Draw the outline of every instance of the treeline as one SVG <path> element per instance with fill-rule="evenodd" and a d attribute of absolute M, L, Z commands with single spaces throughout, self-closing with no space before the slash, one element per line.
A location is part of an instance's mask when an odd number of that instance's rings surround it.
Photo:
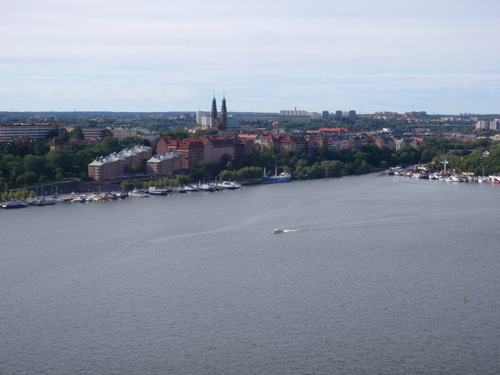
<path fill-rule="evenodd" d="M 500 143 L 484 139 L 467 142 L 438 138 L 427 140 L 425 145 L 415 148 L 411 146 L 407 146 L 397 151 L 386 148 L 380 148 L 373 144 L 367 144 L 360 149 L 337 151 L 332 148 L 320 148 L 313 155 L 308 155 L 304 152 L 289 152 L 285 157 L 279 157 L 273 149 L 266 152 L 255 150 L 239 165 L 231 160 L 222 160 L 220 166 L 210 165 L 202 165 L 198 168 L 199 174 L 214 178 L 217 174 L 220 180 L 242 179 L 241 172 L 252 173 L 252 177 L 258 177 L 264 168 L 271 173 L 276 167 L 281 171 L 285 170 L 291 172 L 294 179 L 311 179 L 368 173 L 378 169 L 385 169 L 391 166 L 420 164 L 425 165 L 432 169 L 443 169 L 443 161 L 448 160 L 447 168 L 451 170 L 476 173 L 476 175 L 487 174 L 500 173 Z"/>
<path fill-rule="evenodd" d="M 369 173 L 376 168 L 386 167 L 397 164 L 398 160 L 395 152 L 386 148 L 379 148 L 374 145 L 366 145 L 359 149 L 339 151 L 332 148 L 320 148 L 314 153 L 309 155 L 303 151 L 290 152 L 285 156 L 281 157 L 272 149 L 265 151 L 256 148 L 246 157 L 245 161 L 239 164 L 231 160 L 221 161 L 221 166 L 202 165 L 203 171 L 199 174 L 205 174 L 212 178 L 216 175 L 222 180 L 237 180 L 261 177 L 264 169 L 272 175 L 277 167 L 278 172 L 287 171 L 291 173 L 294 179 L 313 179 L 329 177 L 338 177 L 346 175 Z"/>
<path fill-rule="evenodd" d="M 197 167 L 183 174 L 191 176 L 192 181 L 213 180 L 247 180 L 261 177 L 264 169 L 273 174 L 276 167 L 280 172 L 284 170 L 289 171 L 295 179 L 311 179 L 368 173 L 377 169 L 383 169 L 397 165 L 423 164 L 435 169 L 442 169 L 444 160 L 448 160 L 447 169 L 474 173 L 478 175 L 500 173 L 500 143 L 485 139 L 465 142 L 440 138 L 426 140 L 426 144 L 417 148 L 409 146 L 397 151 L 386 148 L 380 148 L 373 144 L 366 144 L 360 149 L 338 151 L 332 148 L 321 148 L 309 155 L 302 151 L 289 152 L 286 156 L 279 156 L 274 149 L 265 150 L 255 149 L 242 161 L 235 161 L 228 155 L 223 155 L 218 165 L 200 163 Z M 137 137 L 129 137 L 119 142 L 116 138 L 109 137 L 97 144 L 75 142 L 70 144 L 68 150 L 50 150 L 45 142 L 40 141 L 32 144 L 18 140 L 8 143 L 0 144 L 0 192 L 15 188 L 19 188 L 71 178 L 80 180 L 88 179 L 88 164 L 98 156 L 103 156 L 139 144 L 150 145 L 147 140 Z M 182 137 L 187 135 L 181 131 L 169 133 Z M 177 184 L 186 182 L 184 178 L 168 183 Z"/>
<path fill-rule="evenodd" d="M 104 156 L 138 144 L 150 145 L 149 141 L 136 137 L 128 137 L 119 142 L 116 138 L 108 137 L 98 144 L 79 142 L 70 143 L 67 150 L 50 150 L 46 141 L 28 142 L 21 140 L 14 140 L 9 143 L 0 144 L 0 191 L 7 191 L 12 188 L 19 188 L 68 179 L 88 179 L 88 165 L 98 156 Z"/>
<path fill-rule="evenodd" d="M 338 119 L 334 118 L 324 119 L 312 119 L 306 122 L 287 120 L 281 120 L 277 125 L 271 121 L 257 120 L 249 120 L 241 121 L 241 124 L 253 127 L 266 129 L 268 131 L 275 129 L 282 129 L 286 132 L 300 131 L 300 132 L 317 130 L 321 128 L 356 127 L 363 132 L 369 132 L 382 130 L 384 128 L 389 128 L 395 133 L 405 133 L 410 131 L 417 126 L 425 128 L 431 119 L 430 117 L 423 119 L 418 123 L 411 123 L 404 119 L 398 118 L 390 119 L 367 118 L 359 117 L 355 120 L 344 118 Z M 461 123 L 455 123 L 432 128 L 434 133 L 441 133 L 453 131 L 456 132 L 471 132 L 470 122 L 465 121 Z"/>

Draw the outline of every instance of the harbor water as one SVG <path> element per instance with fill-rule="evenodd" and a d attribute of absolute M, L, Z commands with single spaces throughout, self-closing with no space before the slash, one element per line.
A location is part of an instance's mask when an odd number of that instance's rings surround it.
<path fill-rule="evenodd" d="M 487 184 L 453 183 L 372 174 L 359 176 L 250 187 L 237 191 L 185 194 L 87 204 L 67 203 L 51 206 L 0 211 L 0 374 L 449 374 L 500 374 L 500 186 Z M 272 234 L 275 228 L 282 228 L 284 233 Z"/>

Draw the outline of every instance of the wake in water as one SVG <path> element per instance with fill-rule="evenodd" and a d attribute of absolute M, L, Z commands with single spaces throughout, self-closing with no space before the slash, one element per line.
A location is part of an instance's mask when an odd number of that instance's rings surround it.
<path fill-rule="evenodd" d="M 277 228 L 273 230 L 274 235 L 275 234 L 278 234 L 290 232 L 294 232 L 306 230 L 307 229 L 285 229 Z"/>

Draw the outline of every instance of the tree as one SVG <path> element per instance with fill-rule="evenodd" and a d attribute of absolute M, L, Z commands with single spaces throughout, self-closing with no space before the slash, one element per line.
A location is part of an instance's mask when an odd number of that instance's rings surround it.
<path fill-rule="evenodd" d="M 35 143 L 35 154 L 41 156 L 42 156 L 49 152 L 50 150 L 49 146 L 43 141 L 40 140 Z"/>
<path fill-rule="evenodd" d="M 175 129 L 170 131 L 166 133 L 166 136 L 168 136 L 181 140 L 183 140 L 189 137 L 190 135 L 190 133 L 184 129 L 182 128 L 177 128 Z"/>
<path fill-rule="evenodd" d="M 134 184 L 132 181 L 123 181 L 121 184 L 121 189 L 125 191 L 128 191 L 133 190 L 135 185 Z"/>
<path fill-rule="evenodd" d="M 77 126 L 71 130 L 69 134 L 70 139 L 72 138 L 76 138 L 80 140 L 84 140 L 85 138 L 82 128 L 78 126 Z"/>
<path fill-rule="evenodd" d="M 47 161 L 49 166 L 54 169 L 58 171 L 58 174 L 62 175 L 65 173 L 69 173 L 72 169 L 73 165 L 75 164 L 74 155 L 71 151 L 65 150 L 51 150 L 46 156 Z"/>
<path fill-rule="evenodd" d="M 177 184 L 180 185 L 184 185 L 189 183 L 190 182 L 190 178 L 188 176 L 182 175 L 178 175 L 177 178 Z"/>
<path fill-rule="evenodd" d="M 231 164 L 232 158 L 229 154 L 226 153 L 222 155 L 220 159 L 220 163 L 219 163 L 221 168 L 225 168 L 230 169 L 230 166 L 231 166 L 232 168 L 232 162 Z M 229 163 L 230 165 L 229 167 Z"/>
<path fill-rule="evenodd" d="M 23 160 L 23 164 L 25 171 L 31 172 L 36 175 L 39 175 L 44 173 L 45 171 L 45 167 L 46 161 L 44 157 L 32 155 L 26 155 Z"/>
<path fill-rule="evenodd" d="M 323 168 L 325 177 L 337 177 L 341 176 L 342 171 L 343 167 L 343 163 L 335 160 L 336 161 L 325 161 L 321 162 L 321 167 Z"/>
<path fill-rule="evenodd" d="M 224 170 L 219 173 L 219 180 L 225 181 L 228 180 L 235 180 L 234 176 L 234 172 L 229 170 Z"/>

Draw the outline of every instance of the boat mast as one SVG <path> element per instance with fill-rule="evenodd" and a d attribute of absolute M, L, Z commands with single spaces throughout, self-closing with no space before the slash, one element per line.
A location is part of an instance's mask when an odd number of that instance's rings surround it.
<path fill-rule="evenodd" d="M 440 163 L 444 164 L 444 175 L 446 175 L 446 170 L 448 162 L 446 159 Z"/>

